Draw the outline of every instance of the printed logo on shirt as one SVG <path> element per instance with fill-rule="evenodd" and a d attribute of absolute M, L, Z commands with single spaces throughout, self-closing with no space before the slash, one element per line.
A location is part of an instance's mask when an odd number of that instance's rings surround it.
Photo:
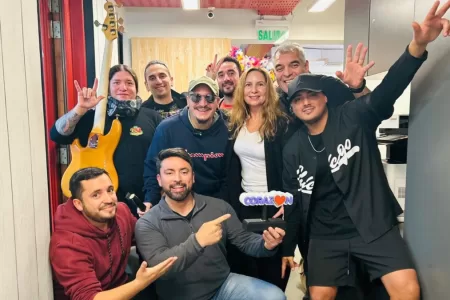
<path fill-rule="evenodd" d="M 224 153 L 216 153 L 212 152 L 208 153 L 191 153 L 186 149 L 185 149 L 188 154 L 189 154 L 191 158 L 201 158 L 205 161 L 207 161 L 209 159 L 219 158 L 223 158 L 224 157 Z"/>
<path fill-rule="evenodd" d="M 311 195 L 313 190 L 314 185 L 314 181 L 313 176 L 310 176 L 310 177 L 306 179 L 308 173 L 301 164 L 299 167 L 297 170 L 297 179 L 299 183 L 299 187 L 298 191 L 302 192 L 303 193 Z"/>
<path fill-rule="evenodd" d="M 141 128 L 137 126 L 132 126 L 134 127 L 130 128 L 130 135 L 137 136 L 138 136 L 143 134 L 143 132 Z"/>
<path fill-rule="evenodd" d="M 339 144 L 337 148 L 338 156 L 339 157 L 334 157 L 330 154 L 328 158 L 328 160 L 331 170 L 332 174 L 338 171 L 342 165 L 348 165 L 348 161 L 355 153 L 360 152 L 360 148 L 361 147 L 357 146 L 352 147 L 350 139 L 346 139 L 344 144 Z"/>

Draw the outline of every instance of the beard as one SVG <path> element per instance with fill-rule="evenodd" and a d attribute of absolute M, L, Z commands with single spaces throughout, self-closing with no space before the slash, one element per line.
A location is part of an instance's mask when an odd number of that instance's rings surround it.
<path fill-rule="evenodd" d="M 220 90 L 224 96 L 229 97 L 233 97 L 236 87 L 233 82 L 229 81 L 227 81 L 223 83 L 222 88 Z M 223 86 L 223 85 L 227 84 L 227 88 L 225 89 Z"/>
<path fill-rule="evenodd" d="M 168 189 L 164 188 L 162 188 L 163 192 L 171 199 L 178 202 L 181 202 L 185 200 L 191 192 L 192 191 L 192 187 L 187 187 L 187 185 L 185 184 L 173 184 L 175 185 L 170 185 Z M 184 191 L 179 193 L 172 193 L 171 189 L 175 187 L 176 186 L 180 186 L 184 187 Z"/>
<path fill-rule="evenodd" d="M 114 219 L 117 211 L 117 205 L 114 204 L 113 207 L 114 205 L 115 210 L 113 215 L 105 217 L 100 215 L 99 213 L 94 213 L 90 211 L 83 205 L 83 212 L 84 214 L 87 218 L 99 223 L 107 223 Z"/>

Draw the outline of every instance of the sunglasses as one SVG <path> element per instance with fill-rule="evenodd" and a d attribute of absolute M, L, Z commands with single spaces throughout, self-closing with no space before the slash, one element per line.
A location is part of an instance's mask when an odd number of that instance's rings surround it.
<path fill-rule="evenodd" d="M 199 103 L 203 97 L 206 101 L 208 102 L 206 103 L 213 103 L 216 99 L 217 98 L 213 95 L 212 94 L 202 95 L 196 93 L 190 92 L 188 95 L 192 102 L 193 101 L 195 103 Z"/>

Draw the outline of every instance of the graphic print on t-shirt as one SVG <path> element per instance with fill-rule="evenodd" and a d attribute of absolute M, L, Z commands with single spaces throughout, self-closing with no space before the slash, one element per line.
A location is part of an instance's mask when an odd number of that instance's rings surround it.
<path fill-rule="evenodd" d="M 334 157 L 330 154 L 328 158 L 328 160 L 331 170 L 332 174 L 338 171 L 342 165 L 348 165 L 348 161 L 352 156 L 358 152 L 360 152 L 360 148 L 361 147 L 357 146 L 352 147 L 350 139 L 346 139 L 344 144 L 338 144 L 337 149 L 338 157 Z"/>
<path fill-rule="evenodd" d="M 308 173 L 301 164 L 297 170 L 297 179 L 299 183 L 299 187 L 298 191 L 303 192 L 301 193 L 310 194 L 311 196 L 313 189 L 314 185 L 314 181 L 313 176 L 311 176 L 305 180 L 304 180 Z"/>

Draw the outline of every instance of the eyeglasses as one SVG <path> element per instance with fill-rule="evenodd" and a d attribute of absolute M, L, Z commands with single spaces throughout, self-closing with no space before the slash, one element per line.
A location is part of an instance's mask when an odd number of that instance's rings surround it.
<path fill-rule="evenodd" d="M 213 95 L 212 94 L 202 95 L 196 93 L 190 92 L 188 95 L 192 102 L 193 101 L 195 103 L 199 103 L 203 97 L 208 103 L 213 103 L 216 99 L 217 98 Z"/>

